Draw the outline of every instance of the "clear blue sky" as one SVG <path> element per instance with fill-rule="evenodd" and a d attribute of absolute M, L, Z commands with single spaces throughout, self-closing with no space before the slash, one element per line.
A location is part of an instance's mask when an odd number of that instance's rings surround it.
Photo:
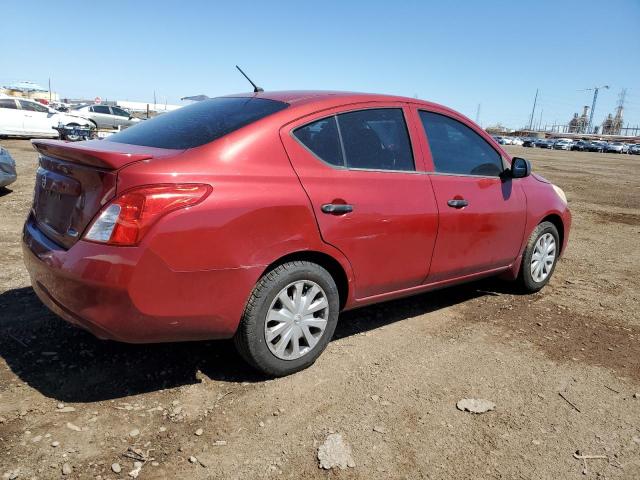
<path fill-rule="evenodd" d="M 592 93 L 578 90 L 607 83 L 612 88 L 601 92 L 596 110 L 597 123 L 614 110 L 620 89 L 628 88 L 625 123 L 640 124 L 640 0 L 562 1 L 377 1 L 261 1 L 209 2 L 117 1 L 90 2 L 58 0 L 39 1 L 3 1 L 0 34 L 0 85 L 25 79 L 45 85 L 51 76 L 53 89 L 65 97 L 102 97 L 107 99 L 152 101 L 154 89 L 159 101 L 177 103 L 182 96 L 204 93 L 212 96 L 249 90 L 245 81 L 233 68 L 238 63 L 266 90 L 329 89 L 401 94 L 441 102 L 475 119 L 477 106 L 481 104 L 480 120 L 483 126 L 499 122 L 515 128 L 527 124 L 536 88 L 541 88 L 536 120 L 542 109 L 542 123 L 565 122 L 584 105 L 590 105 Z"/>

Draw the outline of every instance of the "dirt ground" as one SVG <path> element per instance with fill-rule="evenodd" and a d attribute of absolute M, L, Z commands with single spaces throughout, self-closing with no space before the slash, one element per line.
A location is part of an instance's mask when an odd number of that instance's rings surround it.
<path fill-rule="evenodd" d="M 140 449 L 146 458 L 137 478 L 317 478 L 362 479 L 382 478 L 503 479 L 640 478 L 640 158 L 636 156 L 511 148 L 511 152 L 530 159 L 536 171 L 566 189 L 574 218 L 569 247 L 549 286 L 536 295 L 518 295 L 507 282 L 488 280 L 342 314 L 335 338 L 312 368 L 284 379 L 266 380 L 244 365 L 229 342 L 137 346 L 101 341 L 51 315 L 34 296 L 21 260 L 20 231 L 31 200 L 37 158 L 28 141 L 1 140 L 18 162 L 19 181 L 0 197 L 0 475 L 10 478 L 130 478 L 136 456 L 129 448 Z M 330 432 L 340 432 L 352 449 L 356 467 L 326 472 L 318 468 L 317 449 Z M 496 404 L 496 410 L 478 416 L 456 410 L 456 402 L 465 397 L 489 399 Z M 574 457 L 575 451 L 604 458 L 581 460 Z M 114 463 L 121 465 L 120 474 L 111 470 Z"/>

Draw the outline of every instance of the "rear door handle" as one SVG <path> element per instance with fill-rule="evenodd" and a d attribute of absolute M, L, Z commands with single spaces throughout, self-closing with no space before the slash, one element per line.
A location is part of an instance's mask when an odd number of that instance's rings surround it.
<path fill-rule="evenodd" d="M 331 214 L 335 214 L 337 215 L 342 214 L 349 213 L 353 211 L 353 206 L 348 204 L 335 204 L 329 203 L 331 204 L 324 204 L 320 207 L 323 213 Z"/>
<path fill-rule="evenodd" d="M 452 199 L 447 202 L 448 206 L 454 208 L 459 209 L 468 206 L 468 201 L 467 201 L 463 199 Z"/>

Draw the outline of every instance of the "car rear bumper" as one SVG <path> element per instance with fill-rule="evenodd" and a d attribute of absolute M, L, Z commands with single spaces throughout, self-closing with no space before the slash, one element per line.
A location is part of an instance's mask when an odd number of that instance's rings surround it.
<path fill-rule="evenodd" d="M 67 321 L 89 331 L 99 338 L 134 343 L 142 343 L 229 338 L 234 335 L 247 299 L 263 267 L 232 268 L 200 271 L 174 271 L 153 252 L 141 247 L 116 247 L 80 241 L 68 250 L 64 250 L 48 239 L 29 218 L 23 230 L 23 256 L 36 294 L 47 307 Z"/>

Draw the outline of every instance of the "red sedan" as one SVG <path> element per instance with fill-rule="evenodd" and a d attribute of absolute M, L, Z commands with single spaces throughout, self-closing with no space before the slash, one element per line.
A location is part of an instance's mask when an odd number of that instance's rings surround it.
<path fill-rule="evenodd" d="M 54 313 L 102 338 L 134 343 L 233 338 L 245 360 L 269 375 L 286 375 L 311 365 L 331 340 L 340 311 L 494 275 L 518 281 L 526 291 L 538 291 L 548 282 L 567 243 L 571 220 L 564 192 L 532 171 L 526 159 L 511 158 L 480 127 L 450 108 L 410 98 L 354 93 L 293 91 L 248 94 L 209 99 L 147 121 L 102 140 L 69 143 L 47 140 L 33 141 L 39 155 L 34 202 L 23 233 L 24 258 L 37 295 Z"/>

